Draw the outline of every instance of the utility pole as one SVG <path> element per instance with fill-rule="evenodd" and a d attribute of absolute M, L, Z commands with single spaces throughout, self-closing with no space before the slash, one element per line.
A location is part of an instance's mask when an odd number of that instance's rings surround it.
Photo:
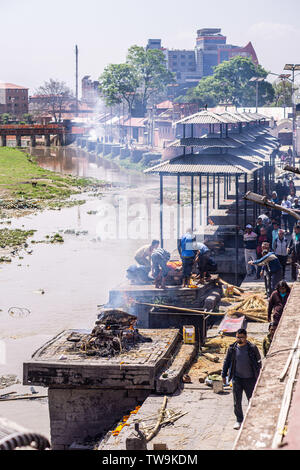
<path fill-rule="evenodd" d="M 79 46 L 75 45 L 75 67 L 76 85 L 76 90 L 75 94 L 76 98 L 76 117 L 78 117 L 78 47 Z"/>
<path fill-rule="evenodd" d="M 296 116 L 296 112 L 295 93 L 295 89 L 294 85 L 295 79 L 295 72 L 296 70 L 300 70 L 300 64 L 286 64 L 284 68 L 284 70 L 288 70 L 292 71 L 292 120 L 293 138 L 292 142 L 293 152 L 293 166 L 295 166 L 295 159 L 297 152 L 297 133 Z"/>
<path fill-rule="evenodd" d="M 253 77 L 248 81 L 252 82 L 256 82 L 256 114 L 258 111 L 258 90 L 259 92 L 258 86 L 259 82 L 265 81 L 263 77 Z"/>

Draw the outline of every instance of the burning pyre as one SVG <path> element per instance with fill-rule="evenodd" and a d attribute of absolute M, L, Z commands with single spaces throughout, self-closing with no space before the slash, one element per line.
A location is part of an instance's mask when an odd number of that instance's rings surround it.
<path fill-rule="evenodd" d="M 120 309 L 103 309 L 98 316 L 98 320 L 95 322 L 95 326 L 90 334 L 83 339 L 78 338 L 80 342 L 79 347 L 81 351 L 90 356 L 98 356 L 105 357 L 114 356 L 132 348 L 138 343 L 152 341 L 151 338 L 145 337 L 141 335 L 136 327 L 137 317 L 127 313 Z M 70 341 L 76 341 L 76 337 L 72 336 L 67 339 Z"/>

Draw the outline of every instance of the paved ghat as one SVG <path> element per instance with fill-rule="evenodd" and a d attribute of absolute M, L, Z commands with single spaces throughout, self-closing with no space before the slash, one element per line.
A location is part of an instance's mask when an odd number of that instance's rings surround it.
<path fill-rule="evenodd" d="M 280 382 L 279 377 L 284 368 L 292 347 L 296 338 L 300 323 L 299 318 L 300 288 L 300 283 L 294 283 L 293 287 L 276 332 L 268 354 L 263 364 L 262 370 L 254 392 L 248 412 L 241 429 L 236 444 L 235 449 L 239 450 L 262 449 L 270 449 L 272 444 L 277 425 L 279 415 L 282 405 L 285 390 L 288 378 L 288 373 L 284 381 Z M 294 398 L 296 404 L 297 396 L 295 393 Z M 289 429 L 288 418 L 287 423 L 287 429 Z M 284 432 L 284 427 L 279 431 Z"/>

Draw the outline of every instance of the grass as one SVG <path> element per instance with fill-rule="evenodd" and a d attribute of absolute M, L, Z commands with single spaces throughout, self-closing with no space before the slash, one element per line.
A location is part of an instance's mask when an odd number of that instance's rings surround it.
<path fill-rule="evenodd" d="M 1 229 L 0 232 L 0 248 L 15 247 L 21 246 L 26 242 L 27 238 L 33 236 L 35 230 L 27 230 L 29 231 L 18 229 L 13 229 L 15 230 L 7 229 Z"/>
<path fill-rule="evenodd" d="M 20 199 L 40 201 L 46 201 L 63 200 L 68 198 L 73 194 L 77 194 L 91 186 L 103 187 L 104 182 L 85 178 L 79 178 L 71 176 L 66 176 L 41 168 L 31 156 L 19 150 L 5 147 L 0 148 L 0 197 L 3 199 Z"/>

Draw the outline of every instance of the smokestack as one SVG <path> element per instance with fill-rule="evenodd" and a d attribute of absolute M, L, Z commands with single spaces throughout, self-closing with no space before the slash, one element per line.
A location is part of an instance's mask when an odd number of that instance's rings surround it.
<path fill-rule="evenodd" d="M 76 72 L 76 93 L 75 91 L 76 99 L 76 117 L 78 117 L 78 47 L 79 46 L 75 45 L 75 54 Z"/>

